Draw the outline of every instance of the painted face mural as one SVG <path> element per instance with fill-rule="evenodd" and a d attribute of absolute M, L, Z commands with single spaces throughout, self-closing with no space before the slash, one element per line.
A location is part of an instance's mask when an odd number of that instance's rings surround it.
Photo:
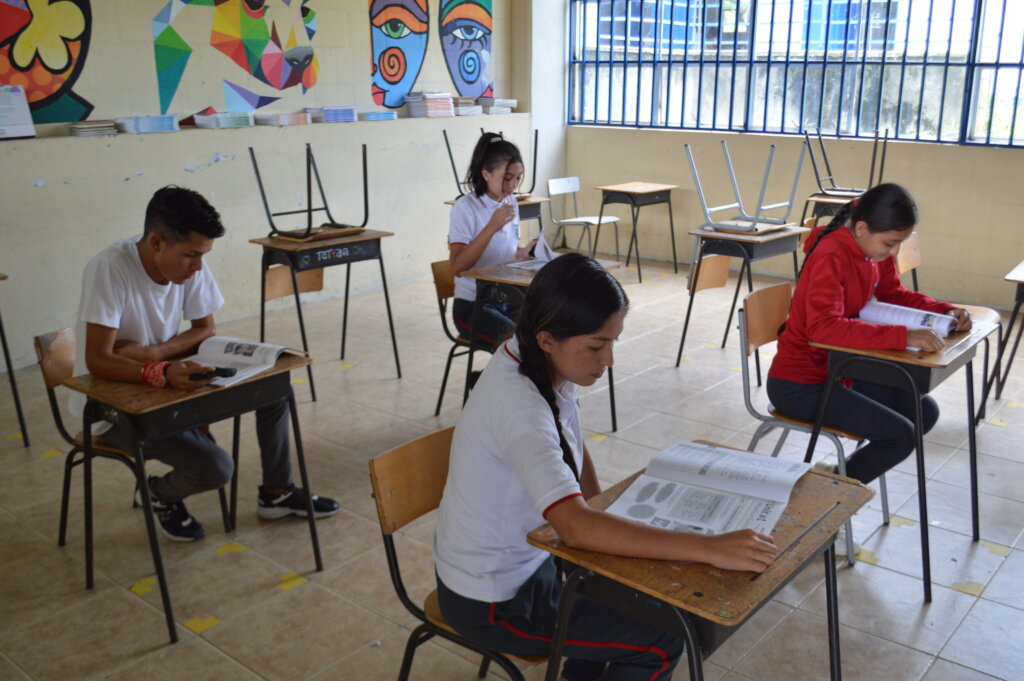
<path fill-rule="evenodd" d="M 371 92 L 375 104 L 393 108 L 402 107 L 406 95 L 412 88 L 422 67 L 427 46 L 428 30 L 428 0 L 369 0 L 372 64 Z"/>
<path fill-rule="evenodd" d="M 90 42 L 91 14 L 89 0 L 0 0 L 0 85 L 20 85 L 24 89 L 35 124 L 85 120 L 94 106 L 70 90 L 82 71 Z"/>
<path fill-rule="evenodd" d="M 449 73 L 459 95 L 469 97 L 492 96 L 492 79 L 488 71 L 491 57 L 492 29 L 492 0 L 442 0 L 440 12 L 440 39 L 445 60 Z"/>
<path fill-rule="evenodd" d="M 255 78 L 277 90 L 284 90 L 301 84 L 303 94 L 317 82 L 319 64 L 310 42 L 316 31 L 316 13 L 308 6 L 309 0 L 170 0 L 152 21 L 162 112 L 166 112 L 177 89 L 192 49 L 171 26 L 185 6 L 212 6 L 210 44 Z M 262 96 L 225 79 L 224 90 L 229 110 L 251 110 L 274 101 L 279 98 Z"/>

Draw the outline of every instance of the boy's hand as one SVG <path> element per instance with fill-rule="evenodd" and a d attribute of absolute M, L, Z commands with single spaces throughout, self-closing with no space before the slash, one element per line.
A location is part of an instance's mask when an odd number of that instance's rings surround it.
<path fill-rule="evenodd" d="M 215 368 L 211 366 L 206 366 L 193 361 L 179 361 L 175 362 L 171 362 L 166 374 L 169 387 L 177 389 L 189 391 L 195 390 L 208 384 L 211 379 L 205 379 L 193 381 L 188 378 L 190 374 L 210 372 Z"/>

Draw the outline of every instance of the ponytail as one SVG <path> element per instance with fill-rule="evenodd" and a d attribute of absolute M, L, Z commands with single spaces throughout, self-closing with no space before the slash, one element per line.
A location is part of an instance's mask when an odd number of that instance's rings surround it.
<path fill-rule="evenodd" d="M 564 460 L 579 482 L 580 473 L 562 429 L 552 377 L 552 369 L 548 357 L 537 342 L 537 335 L 544 330 L 558 340 L 592 333 L 601 328 L 611 315 L 628 309 L 628 299 L 619 282 L 593 259 L 576 253 L 570 253 L 554 259 L 542 268 L 534 278 L 527 292 L 519 317 L 515 332 L 520 354 L 519 372 L 532 381 L 550 408 L 554 419 Z"/>
<path fill-rule="evenodd" d="M 476 196 L 482 196 L 487 190 L 487 183 L 483 176 L 484 169 L 491 172 L 502 164 L 513 163 L 522 163 L 522 157 L 516 145 L 505 140 L 499 133 L 484 132 L 480 137 L 474 149 L 470 164 L 464 184 L 473 191 Z"/>
<path fill-rule="evenodd" d="M 851 228 L 859 222 L 864 222 L 871 233 L 891 231 L 904 231 L 912 228 L 917 224 L 918 212 L 914 200 L 904 188 L 892 183 L 882 183 L 868 190 L 858 198 L 844 205 L 835 215 L 827 227 L 821 230 L 814 242 L 808 250 L 804 260 L 805 266 L 822 238 L 844 226 Z"/>

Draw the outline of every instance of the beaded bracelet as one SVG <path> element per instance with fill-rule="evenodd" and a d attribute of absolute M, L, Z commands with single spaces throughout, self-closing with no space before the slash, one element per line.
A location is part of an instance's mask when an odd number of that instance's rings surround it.
<path fill-rule="evenodd" d="M 141 371 L 141 375 L 143 382 L 154 387 L 162 388 L 167 386 L 167 370 L 171 363 L 167 361 L 153 362 L 144 364 Z"/>

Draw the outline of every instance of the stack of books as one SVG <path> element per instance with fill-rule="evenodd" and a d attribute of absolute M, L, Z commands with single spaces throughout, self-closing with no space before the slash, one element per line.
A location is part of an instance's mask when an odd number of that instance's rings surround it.
<path fill-rule="evenodd" d="M 352 122 L 357 120 L 357 109 L 353 106 L 348 105 L 346 106 L 327 106 L 323 107 L 323 112 L 322 117 L 324 122 Z"/>
<path fill-rule="evenodd" d="M 479 115 L 483 114 L 483 107 L 479 105 L 473 104 L 471 98 L 458 98 L 464 100 L 469 99 L 469 104 L 456 103 L 455 108 L 455 114 L 458 116 L 464 116 Z"/>
<path fill-rule="evenodd" d="M 499 106 L 483 106 L 482 109 L 484 114 L 492 115 L 499 114 L 508 114 L 513 110 L 509 107 Z"/>
<path fill-rule="evenodd" d="M 458 96 L 453 98 L 453 103 L 456 107 L 461 106 L 471 106 L 476 104 L 476 100 L 472 97 Z"/>
<path fill-rule="evenodd" d="M 405 98 L 408 108 L 410 117 L 451 117 L 455 115 L 452 97 L 450 93 L 426 91 L 409 92 Z"/>
<path fill-rule="evenodd" d="M 96 120 L 94 121 L 88 121 L 74 122 L 70 124 L 70 135 L 75 136 L 117 135 L 117 123 L 113 120 Z"/>
<path fill-rule="evenodd" d="M 510 98 L 482 97 L 478 97 L 475 103 L 482 105 L 486 113 L 488 108 L 506 108 L 510 110 L 516 108 L 518 103 L 516 99 Z M 492 112 L 495 113 L 507 113 L 510 111 L 502 111 L 500 112 Z"/>
<path fill-rule="evenodd" d="M 120 118 L 116 119 L 117 128 L 121 132 L 137 134 L 142 133 L 170 132 L 179 130 L 179 125 L 177 119 L 174 115 L 153 115 L 151 116 L 139 116 Z"/>
<path fill-rule="evenodd" d="M 265 113 L 255 114 L 255 123 L 258 125 L 277 125 L 281 126 L 296 125 L 305 125 L 310 123 L 310 114 L 305 112 L 297 113 L 283 113 L 277 114 Z"/>
<path fill-rule="evenodd" d="M 394 120 L 398 117 L 395 111 L 375 111 L 373 112 L 368 112 L 363 114 L 359 114 L 359 119 L 366 121 Z"/>
<path fill-rule="evenodd" d="M 253 112 L 226 112 L 224 113 L 215 113 L 207 115 L 197 114 L 194 116 L 195 120 L 195 126 L 203 128 L 215 128 L 217 129 L 251 127 L 254 123 Z"/>

